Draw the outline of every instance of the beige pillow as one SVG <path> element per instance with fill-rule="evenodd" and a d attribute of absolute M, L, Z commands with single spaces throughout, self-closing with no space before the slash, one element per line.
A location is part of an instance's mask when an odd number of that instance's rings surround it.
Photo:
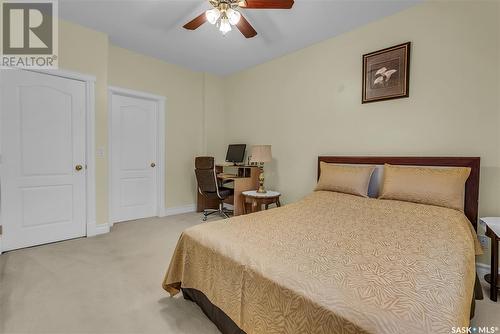
<path fill-rule="evenodd" d="M 373 166 L 351 166 L 331 164 L 323 162 L 320 162 L 320 178 L 316 187 L 316 191 L 321 190 L 332 191 L 356 195 L 366 197 L 368 197 L 368 190 L 370 179 L 375 167 Z"/>
<path fill-rule="evenodd" d="M 465 184 L 472 169 L 465 167 L 448 167 L 444 168 L 396 166 L 386 164 L 384 167 L 384 173 L 379 199 L 389 199 L 413 202 L 433 205 L 451 208 L 463 211 L 465 191 Z"/>

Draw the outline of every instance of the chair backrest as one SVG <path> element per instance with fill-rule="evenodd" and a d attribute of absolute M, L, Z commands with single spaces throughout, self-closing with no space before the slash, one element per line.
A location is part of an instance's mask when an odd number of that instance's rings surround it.
<path fill-rule="evenodd" d="M 218 189 L 217 184 L 217 178 L 215 170 L 215 162 L 214 157 L 195 157 L 195 172 L 199 190 L 202 193 L 216 193 Z"/>

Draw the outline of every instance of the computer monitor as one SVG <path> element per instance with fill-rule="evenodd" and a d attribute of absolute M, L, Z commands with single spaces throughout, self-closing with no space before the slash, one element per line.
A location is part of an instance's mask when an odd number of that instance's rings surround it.
<path fill-rule="evenodd" d="M 225 162 L 240 163 L 244 162 L 244 158 L 245 154 L 246 144 L 229 144 L 227 152 Z"/>

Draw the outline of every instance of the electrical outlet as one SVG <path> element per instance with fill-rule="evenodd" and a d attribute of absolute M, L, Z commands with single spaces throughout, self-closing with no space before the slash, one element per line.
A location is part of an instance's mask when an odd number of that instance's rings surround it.
<path fill-rule="evenodd" d="M 484 251 L 485 250 L 488 248 L 489 244 L 489 238 L 484 235 L 480 235 L 479 234 L 478 239 Z"/>

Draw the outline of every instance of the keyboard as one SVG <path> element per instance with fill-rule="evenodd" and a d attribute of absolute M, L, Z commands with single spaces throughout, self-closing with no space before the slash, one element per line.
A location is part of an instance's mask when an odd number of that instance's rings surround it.
<path fill-rule="evenodd" d="M 219 173 L 217 176 L 220 178 L 237 178 L 238 176 L 236 174 L 224 173 Z"/>

